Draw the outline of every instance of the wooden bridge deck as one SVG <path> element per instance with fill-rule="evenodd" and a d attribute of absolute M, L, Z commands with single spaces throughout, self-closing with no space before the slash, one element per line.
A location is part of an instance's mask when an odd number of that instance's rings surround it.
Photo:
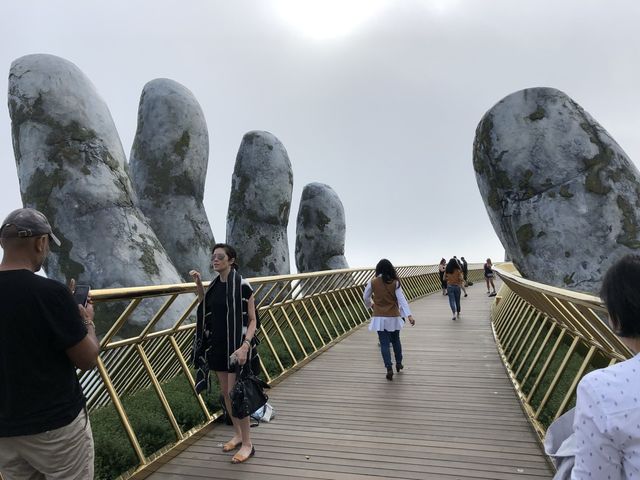
<path fill-rule="evenodd" d="M 376 335 L 364 326 L 271 389 L 270 400 L 276 411 L 276 419 L 251 430 L 257 455 L 243 465 L 230 465 L 231 454 L 221 453 L 221 445 L 230 435 L 230 427 L 216 424 L 191 445 L 186 446 L 172 458 L 165 457 L 137 477 L 155 480 L 182 479 L 342 479 L 550 479 L 552 472 L 522 411 L 498 354 L 489 324 L 490 299 L 486 297 L 483 283 L 469 288 L 469 297 L 463 299 L 461 320 L 452 321 L 446 297 L 436 293 L 411 304 L 417 324 L 402 331 L 405 370 L 390 382 L 386 380 Z"/>

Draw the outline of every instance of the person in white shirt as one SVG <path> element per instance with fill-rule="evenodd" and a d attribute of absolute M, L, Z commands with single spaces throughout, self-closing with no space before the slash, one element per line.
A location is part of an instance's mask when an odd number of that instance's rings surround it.
<path fill-rule="evenodd" d="M 412 326 L 416 323 L 410 311 L 408 303 L 400 285 L 400 281 L 394 268 L 390 261 L 382 258 L 377 264 L 374 278 L 368 282 L 363 295 L 365 304 L 367 308 L 373 307 L 373 314 L 369 328 L 370 332 L 375 330 L 378 334 L 382 357 L 387 371 L 386 377 L 388 381 L 393 379 L 393 366 L 390 353 L 390 345 L 392 345 L 396 362 L 396 369 L 398 373 L 403 369 L 403 359 L 400 338 L 400 331 L 404 324 L 403 318 L 407 318 Z"/>
<path fill-rule="evenodd" d="M 610 268 L 604 278 L 600 294 L 608 310 L 611 328 L 634 353 L 634 357 L 606 368 L 594 371 L 583 377 L 578 386 L 575 416 L 573 427 L 576 440 L 576 454 L 571 479 L 640 479 L 640 354 L 640 268 L 640 255 L 627 255 Z"/>

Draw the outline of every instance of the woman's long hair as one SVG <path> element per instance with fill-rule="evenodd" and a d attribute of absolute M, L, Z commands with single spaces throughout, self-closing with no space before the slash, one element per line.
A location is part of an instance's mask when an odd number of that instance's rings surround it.
<path fill-rule="evenodd" d="M 376 276 L 381 275 L 385 283 L 390 283 L 395 280 L 399 280 L 395 269 L 389 260 L 385 259 L 381 259 L 376 266 L 375 274 Z"/>
<path fill-rule="evenodd" d="M 456 269 L 460 270 L 460 266 L 457 261 L 457 260 L 453 258 L 451 259 L 450 259 L 446 266 L 445 272 L 450 274 L 454 272 Z"/>

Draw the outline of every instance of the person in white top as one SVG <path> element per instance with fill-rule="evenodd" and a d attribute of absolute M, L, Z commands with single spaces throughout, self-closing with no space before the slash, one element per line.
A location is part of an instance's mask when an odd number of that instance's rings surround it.
<path fill-rule="evenodd" d="M 573 427 L 576 440 L 575 464 L 571 475 L 571 479 L 640 479 L 640 354 L 640 268 L 640 255 L 627 255 L 610 268 L 604 278 L 600 294 L 608 310 L 611 328 L 636 355 L 632 358 L 609 367 L 591 372 L 582 378 L 578 386 L 575 416 Z"/>
<path fill-rule="evenodd" d="M 407 318 L 412 326 L 416 323 L 410 311 L 408 303 L 400 285 L 400 281 L 394 268 L 390 261 L 385 258 L 378 262 L 375 272 L 375 278 L 368 282 L 363 295 L 364 301 L 367 308 L 373 307 L 373 314 L 369 327 L 370 332 L 375 330 L 378 334 L 382 357 L 387 370 L 386 379 L 393 380 L 393 366 L 390 353 L 390 345 L 392 345 L 396 362 L 396 369 L 398 373 L 403 369 L 403 359 L 400 338 L 400 332 L 404 324 L 403 318 Z"/>

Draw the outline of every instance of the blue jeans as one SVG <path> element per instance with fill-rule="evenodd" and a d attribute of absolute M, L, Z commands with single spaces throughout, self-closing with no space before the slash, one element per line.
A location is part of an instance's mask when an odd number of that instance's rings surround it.
<path fill-rule="evenodd" d="M 383 331 L 377 331 L 379 339 L 381 351 L 385 367 L 390 368 L 393 366 L 390 354 L 390 343 L 393 347 L 396 364 L 402 364 L 402 349 L 400 339 L 400 330 L 390 332 L 383 329 Z"/>
<path fill-rule="evenodd" d="M 460 303 L 461 290 L 460 286 L 455 285 L 451 285 L 447 287 L 449 304 L 453 314 L 460 313 L 461 308 Z"/>

